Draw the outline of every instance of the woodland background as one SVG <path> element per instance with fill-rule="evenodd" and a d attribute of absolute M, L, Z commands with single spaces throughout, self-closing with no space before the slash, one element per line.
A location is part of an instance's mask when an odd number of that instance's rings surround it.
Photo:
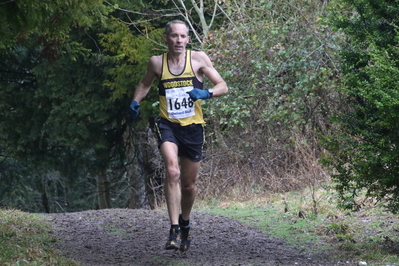
<path fill-rule="evenodd" d="M 392 212 L 398 212 L 399 179 L 398 128 L 398 45 L 399 3 L 395 1 L 340 0 L 240 1 L 127 1 L 73 0 L 66 1 L 2 0 L 0 7 L 0 208 L 16 208 L 30 212 L 66 212 L 113 207 L 156 208 L 163 200 L 162 189 L 163 165 L 151 130 L 158 111 L 156 87 L 141 103 L 142 112 L 139 120 L 129 121 L 127 112 L 134 90 L 145 70 L 149 56 L 167 51 L 162 36 L 165 24 L 172 19 L 186 20 L 191 28 L 190 49 L 205 50 L 229 86 L 229 95 L 205 102 L 206 132 L 205 156 L 198 181 L 198 198 L 220 197 L 292 191 L 307 187 L 331 185 L 339 192 L 341 207 L 358 210 L 363 204 L 356 199 L 362 193 L 383 203 Z"/>

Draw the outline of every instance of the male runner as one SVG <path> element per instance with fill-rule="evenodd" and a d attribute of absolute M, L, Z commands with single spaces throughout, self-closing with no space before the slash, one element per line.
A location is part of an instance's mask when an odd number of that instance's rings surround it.
<path fill-rule="evenodd" d="M 171 225 L 168 240 L 164 249 L 187 251 L 190 245 L 189 231 L 190 227 L 189 220 L 196 194 L 196 187 L 195 183 L 202 157 L 202 148 L 204 140 L 203 124 L 205 124 L 201 107 L 201 99 L 208 99 L 226 94 L 228 90 L 227 84 L 213 66 L 205 52 L 185 50 L 190 39 L 188 26 L 182 21 L 174 20 L 167 24 L 163 36 L 168 48 L 168 52 L 162 55 L 150 57 L 146 72 L 135 91 L 132 104 L 130 106 L 129 113 L 132 118 L 136 118 L 139 114 L 140 110 L 139 102 L 147 95 L 154 80 L 158 78 L 160 116 L 156 124 L 161 154 L 166 167 L 166 176 L 164 184 L 164 189 L 169 217 Z M 214 85 L 212 89 L 204 90 L 203 85 L 204 77 L 208 78 Z M 178 241 L 180 235 L 180 247 Z"/>

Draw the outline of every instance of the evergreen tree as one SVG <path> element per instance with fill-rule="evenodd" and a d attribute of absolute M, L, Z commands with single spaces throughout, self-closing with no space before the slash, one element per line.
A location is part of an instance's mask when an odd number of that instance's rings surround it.
<path fill-rule="evenodd" d="M 0 96 L 2 100 L 0 104 L 0 121 L 1 175 L 14 181 L 15 187 L 10 187 L 1 195 L 8 196 L 16 189 L 32 189 L 43 195 L 43 200 L 38 200 L 47 210 L 52 208 L 45 205 L 56 200 L 47 199 L 50 195 L 50 189 L 54 198 L 64 198 L 61 205 L 69 205 L 83 195 L 93 194 L 93 178 L 97 177 L 97 182 L 100 208 L 110 207 L 110 190 L 113 188 L 106 171 L 114 167 L 120 169 L 125 166 L 126 144 L 125 136 L 129 121 L 125 118 L 134 88 L 138 81 L 140 70 L 151 45 L 141 36 L 134 36 L 127 25 L 115 18 L 115 7 L 96 0 L 84 1 L 53 1 L 49 3 L 41 1 L 8 1 L 0 5 L 0 58 Z M 71 210 L 82 208 L 95 208 L 97 204 L 84 207 L 80 201 Z M 8 170 L 15 165 L 23 170 L 16 173 Z M 72 194 L 73 189 L 79 189 L 78 196 Z M 118 179 L 120 172 L 116 172 L 111 175 Z"/>
<path fill-rule="evenodd" d="M 347 107 L 335 118 L 339 125 L 339 129 L 336 134 L 327 139 L 325 143 L 330 155 L 324 161 L 336 171 L 333 177 L 337 183 L 337 188 L 340 194 L 342 205 L 347 208 L 356 209 L 362 207 L 356 198 L 364 190 L 368 196 L 387 203 L 389 210 L 395 213 L 399 212 L 399 94 L 398 90 L 399 80 L 399 50 L 397 49 L 399 41 L 398 29 L 399 23 L 399 8 L 398 1 L 388 0 L 343 0 L 337 6 L 332 21 L 335 28 L 344 32 L 347 45 L 343 47 L 341 52 L 343 83 L 342 90 Z"/>

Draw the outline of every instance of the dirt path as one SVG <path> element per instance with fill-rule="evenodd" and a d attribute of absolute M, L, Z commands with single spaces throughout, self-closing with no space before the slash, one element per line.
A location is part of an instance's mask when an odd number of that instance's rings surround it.
<path fill-rule="evenodd" d="M 166 241 L 169 228 L 166 211 L 160 210 L 153 211 L 145 210 L 117 209 L 89 211 L 74 213 L 50 214 L 56 237 L 60 240 L 57 246 L 67 258 L 71 258 L 85 265 L 185 265 L 321 265 L 351 265 L 345 262 L 330 262 L 324 255 L 307 254 L 291 248 L 282 241 L 268 236 L 255 229 L 243 225 L 236 221 L 199 212 L 193 212 L 191 219 L 192 244 L 189 251 L 181 257 L 180 252 L 162 250 Z"/>

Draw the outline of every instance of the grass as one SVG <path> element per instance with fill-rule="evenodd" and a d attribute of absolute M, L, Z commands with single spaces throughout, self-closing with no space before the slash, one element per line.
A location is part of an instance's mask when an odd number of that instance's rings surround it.
<path fill-rule="evenodd" d="M 74 265 L 79 265 L 74 262 L 60 256 L 57 250 L 50 246 L 56 241 L 51 235 L 51 230 L 49 224 L 45 222 L 45 217 L 39 214 L 32 214 L 23 212 L 16 210 L 0 210 L 0 265 Z"/>
<path fill-rule="evenodd" d="M 298 192 L 292 192 L 284 194 L 264 195 L 257 194 L 246 200 L 238 200 L 234 192 L 231 200 L 227 199 L 205 203 L 201 203 L 199 208 L 203 211 L 235 219 L 246 225 L 257 228 L 267 234 L 275 237 L 284 239 L 291 245 L 299 249 L 314 253 L 323 252 L 331 255 L 332 259 L 355 262 L 366 261 L 368 265 L 399 265 L 399 231 L 398 216 L 386 212 L 383 207 L 373 203 L 366 204 L 363 209 L 358 212 L 347 212 L 337 209 L 334 194 L 327 189 L 319 188 L 315 190 L 308 189 Z"/>

